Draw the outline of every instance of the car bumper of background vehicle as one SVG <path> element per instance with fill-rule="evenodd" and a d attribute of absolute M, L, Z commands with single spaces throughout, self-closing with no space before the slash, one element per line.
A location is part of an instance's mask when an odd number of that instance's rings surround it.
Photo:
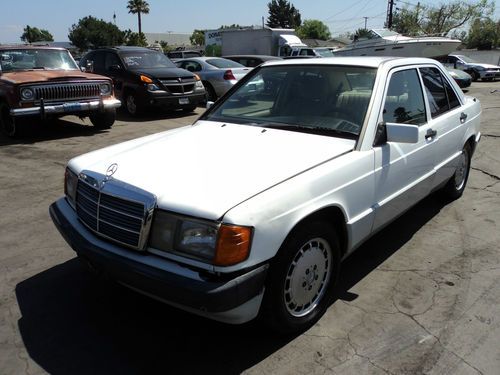
<path fill-rule="evenodd" d="M 65 114 L 75 114 L 85 112 L 111 109 L 120 107 L 121 103 L 119 99 L 107 99 L 103 100 L 98 100 L 87 102 L 70 102 L 59 104 L 42 105 L 33 107 L 11 109 L 10 115 L 16 117 L 21 116 L 26 116 L 39 115 L 43 117 L 47 115 L 58 114 L 56 115 Z"/>
<path fill-rule="evenodd" d="M 159 94 L 151 93 L 148 94 L 147 100 L 144 104 L 152 106 L 166 107 L 171 108 L 182 108 L 197 105 L 200 103 L 205 101 L 205 93 L 203 90 L 200 94 L 195 94 L 177 95 L 173 96 L 169 94 L 157 93 Z"/>
<path fill-rule="evenodd" d="M 74 211 L 64 197 L 50 205 L 50 215 L 56 227 L 68 243 L 80 257 L 87 261 L 95 269 L 107 275 L 130 288 L 177 307 L 212 319 L 234 324 L 240 324 L 255 318 L 258 313 L 263 294 L 268 265 L 266 264 L 242 274 L 227 278 L 214 276 L 214 280 L 208 280 L 196 271 L 155 255 L 128 250 L 100 239 L 84 227 L 77 218 Z"/>

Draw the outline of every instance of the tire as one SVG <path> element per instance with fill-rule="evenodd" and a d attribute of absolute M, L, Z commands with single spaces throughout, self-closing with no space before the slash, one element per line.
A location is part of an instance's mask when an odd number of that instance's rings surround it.
<path fill-rule="evenodd" d="M 8 137 L 13 138 L 18 137 L 25 134 L 27 130 L 28 126 L 28 119 L 24 118 L 15 118 L 10 115 L 10 107 L 4 102 L 0 102 L 0 132 L 4 135 Z"/>
<path fill-rule="evenodd" d="M 470 74 L 472 78 L 472 79 L 474 82 L 479 80 L 480 76 L 478 72 L 477 74 L 477 72 L 473 70 Z"/>
<path fill-rule="evenodd" d="M 459 158 L 458 165 L 454 174 L 443 188 L 442 192 L 443 192 L 446 198 L 450 200 L 455 200 L 461 197 L 465 189 L 469 175 L 471 158 L 472 154 L 470 144 L 467 143 L 463 148 L 462 153 Z"/>
<path fill-rule="evenodd" d="M 106 129 L 110 129 L 114 123 L 116 118 L 116 111 L 117 110 L 113 109 L 112 110 L 108 110 L 104 112 L 98 112 L 94 113 L 89 116 L 90 120 L 95 128 L 98 129 L 102 130 Z"/>
<path fill-rule="evenodd" d="M 322 222 L 308 222 L 294 230 L 289 236 L 275 258 L 269 270 L 262 310 L 264 320 L 272 329 L 282 333 L 296 333 L 301 332 L 309 328 L 319 320 L 330 304 L 334 286 L 338 277 L 340 266 L 340 248 L 336 234 L 331 227 Z"/>
<path fill-rule="evenodd" d="M 207 101 L 210 101 L 215 102 L 217 99 L 217 95 L 212 85 L 208 82 L 203 82 L 204 85 L 207 93 Z"/>
<path fill-rule="evenodd" d="M 135 116 L 139 115 L 142 111 L 142 107 L 139 103 L 137 99 L 137 96 L 132 92 L 127 92 L 124 98 L 124 107 L 129 115 L 134 116 Z"/>

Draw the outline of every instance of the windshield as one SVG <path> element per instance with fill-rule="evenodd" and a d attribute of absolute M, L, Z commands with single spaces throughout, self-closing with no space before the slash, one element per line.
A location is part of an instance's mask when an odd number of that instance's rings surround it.
<path fill-rule="evenodd" d="M 466 63 L 478 63 L 477 61 L 469 57 L 462 55 L 458 55 L 460 56 L 456 56 L 458 57 L 463 61 Z"/>
<path fill-rule="evenodd" d="M 3 73 L 5 72 L 40 69 L 53 70 L 78 70 L 78 68 L 71 56 L 67 50 L 49 49 L 31 49 L 20 49 L 4 50 L 0 51 L 0 62 Z"/>
<path fill-rule="evenodd" d="M 314 51 L 318 54 L 323 57 L 333 57 L 334 55 L 330 49 L 315 49 Z"/>
<path fill-rule="evenodd" d="M 238 63 L 231 60 L 219 58 L 220 59 L 207 59 L 206 62 L 211 65 L 217 68 L 225 69 L 228 68 L 244 68 L 244 66 Z"/>
<path fill-rule="evenodd" d="M 254 126 L 267 127 L 325 135 L 345 137 L 355 139 L 359 136 L 371 96 L 376 73 L 374 68 L 320 65 L 276 66 L 262 67 L 248 78 L 244 79 L 244 83 L 235 92 L 206 115 L 204 119 L 222 122 L 229 122 Z"/>
<path fill-rule="evenodd" d="M 141 51 L 137 52 L 132 52 L 122 53 L 121 55 L 128 69 L 158 68 L 176 68 L 175 64 L 170 61 L 165 55 L 159 52 L 151 51 Z"/>

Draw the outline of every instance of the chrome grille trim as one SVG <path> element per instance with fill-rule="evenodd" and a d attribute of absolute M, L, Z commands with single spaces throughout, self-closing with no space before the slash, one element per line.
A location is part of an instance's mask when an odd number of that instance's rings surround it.
<path fill-rule="evenodd" d="M 161 79 L 159 80 L 163 87 L 168 90 L 171 94 L 176 95 L 191 94 L 194 90 L 196 80 L 195 78 L 189 77 L 190 78 L 170 79 Z"/>
<path fill-rule="evenodd" d="M 100 98 L 100 85 L 104 83 L 110 84 L 106 81 L 87 81 L 83 82 L 79 81 L 72 82 L 43 84 L 22 86 L 21 88 L 31 88 L 34 93 L 34 98 L 26 101 L 34 101 L 37 103 L 43 99 L 45 103 L 73 100 L 94 100 Z"/>
<path fill-rule="evenodd" d="M 106 180 L 106 176 L 91 172 L 83 171 L 79 176 L 76 198 L 76 210 L 79 220 L 88 228 L 99 236 L 136 250 L 145 251 L 152 221 L 153 211 L 156 205 L 156 196 L 135 187 L 114 179 Z M 119 210 L 120 204 L 124 209 Z"/>

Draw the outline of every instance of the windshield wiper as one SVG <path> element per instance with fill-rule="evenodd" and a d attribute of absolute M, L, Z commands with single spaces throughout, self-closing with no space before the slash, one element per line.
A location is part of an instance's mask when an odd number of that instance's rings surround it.
<path fill-rule="evenodd" d="M 258 125 L 269 128 L 296 131 L 307 133 L 322 135 L 329 135 L 333 133 L 335 135 L 352 139 L 356 139 L 358 136 L 358 134 L 353 132 L 333 128 L 317 126 L 307 126 L 295 124 L 271 123 L 263 123 Z"/>

